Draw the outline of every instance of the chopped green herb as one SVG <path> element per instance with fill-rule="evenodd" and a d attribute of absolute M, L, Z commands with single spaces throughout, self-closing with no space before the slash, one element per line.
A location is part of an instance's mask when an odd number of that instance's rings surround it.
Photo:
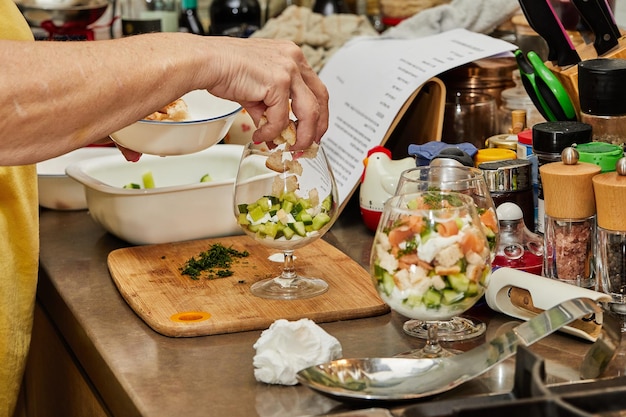
<path fill-rule="evenodd" d="M 238 251 L 230 247 L 226 247 L 218 243 L 212 245 L 208 250 L 200 253 L 197 258 L 193 257 L 186 261 L 184 265 L 179 268 L 182 274 L 190 276 L 190 278 L 195 280 L 199 279 L 203 272 L 207 272 L 207 279 L 223 278 L 233 275 L 233 271 L 230 268 L 233 262 L 234 258 L 241 258 L 249 256 L 249 251 Z"/>

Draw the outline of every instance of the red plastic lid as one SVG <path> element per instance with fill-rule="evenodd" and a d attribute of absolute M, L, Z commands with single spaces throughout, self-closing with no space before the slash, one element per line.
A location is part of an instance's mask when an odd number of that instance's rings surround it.
<path fill-rule="evenodd" d="M 390 17 L 384 16 L 381 18 L 381 22 L 386 26 L 395 26 L 408 17 Z"/>
<path fill-rule="evenodd" d="M 532 146 L 533 142 L 532 129 L 528 129 L 518 133 L 518 142 L 523 144 Z"/>

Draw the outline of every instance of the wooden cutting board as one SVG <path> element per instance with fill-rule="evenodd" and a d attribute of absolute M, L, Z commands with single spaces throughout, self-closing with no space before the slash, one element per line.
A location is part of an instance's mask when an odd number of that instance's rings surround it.
<path fill-rule="evenodd" d="M 276 252 L 258 244 L 248 236 L 235 236 L 222 238 L 124 248 L 112 251 L 108 257 L 108 265 L 112 278 L 123 297 L 132 309 L 152 328 L 163 335 L 175 337 L 188 337 L 264 329 L 278 319 L 296 320 L 302 318 L 308 318 L 317 322 L 326 322 L 385 314 L 389 309 L 377 295 L 368 272 L 345 254 L 321 239 L 295 251 L 297 271 L 303 275 L 322 278 L 330 285 L 326 293 L 312 298 L 300 300 L 269 300 L 253 296 L 249 288 L 254 282 L 277 275 L 283 263 L 274 261 Z M 203 278 L 194 280 L 180 272 L 180 268 L 192 256 L 196 257 L 216 243 L 241 251 L 246 250 L 250 253 L 249 257 L 234 260 L 231 270 L 235 273 L 231 277 L 213 279 Z"/>

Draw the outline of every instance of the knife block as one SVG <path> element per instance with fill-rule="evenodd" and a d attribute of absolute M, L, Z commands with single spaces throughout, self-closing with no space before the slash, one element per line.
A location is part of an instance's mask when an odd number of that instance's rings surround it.
<path fill-rule="evenodd" d="M 579 121 L 581 112 L 579 99 L 578 78 L 578 66 L 574 65 L 566 67 L 561 67 L 550 62 L 546 62 L 546 66 L 554 73 L 561 82 L 568 93 L 574 105 Z M 622 36 L 618 41 L 619 44 L 600 58 L 615 58 L 626 59 L 626 36 Z M 582 61 L 586 60 L 598 58 L 593 44 L 581 44 L 576 49 Z"/>

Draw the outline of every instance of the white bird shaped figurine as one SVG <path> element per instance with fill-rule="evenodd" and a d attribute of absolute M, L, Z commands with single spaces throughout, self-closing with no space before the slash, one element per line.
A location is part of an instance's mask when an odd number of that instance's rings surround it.
<path fill-rule="evenodd" d="M 375 231 L 378 225 L 383 209 L 384 204 L 390 197 L 394 195 L 401 173 L 406 170 L 415 167 L 416 163 L 414 157 L 408 157 L 397 160 L 392 160 L 392 155 L 389 150 L 381 146 L 377 146 L 368 151 L 367 156 L 363 161 L 364 169 L 361 179 L 359 201 L 360 199 L 360 209 L 363 220 L 366 226 L 371 230 Z"/>

